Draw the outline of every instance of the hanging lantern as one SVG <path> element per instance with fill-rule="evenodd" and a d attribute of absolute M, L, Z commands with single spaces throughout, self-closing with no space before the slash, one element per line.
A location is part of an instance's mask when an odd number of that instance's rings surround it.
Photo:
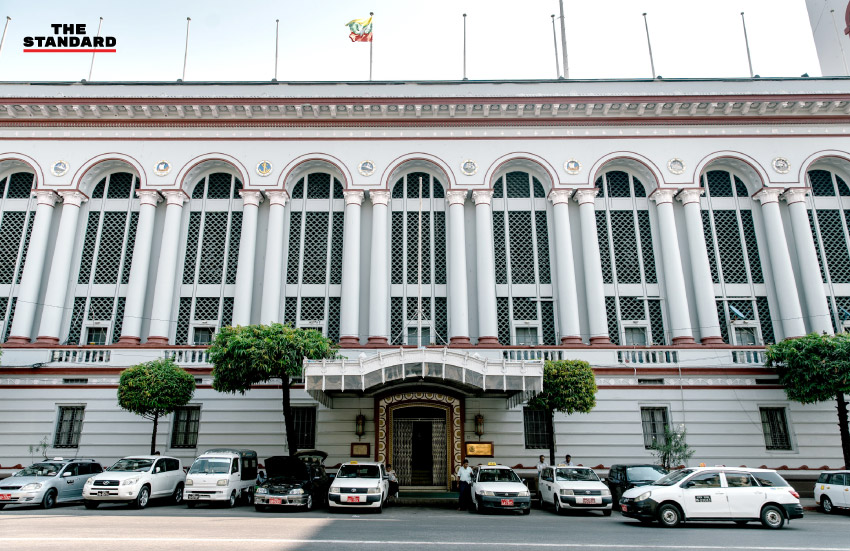
<path fill-rule="evenodd" d="M 477 414 L 474 419 L 475 423 L 475 426 L 474 430 L 476 435 L 480 437 L 484 434 L 484 418 L 481 414 Z"/>
<path fill-rule="evenodd" d="M 365 416 L 361 413 L 356 416 L 355 423 L 355 432 L 358 437 L 362 437 L 365 433 L 365 420 L 366 422 Z"/>

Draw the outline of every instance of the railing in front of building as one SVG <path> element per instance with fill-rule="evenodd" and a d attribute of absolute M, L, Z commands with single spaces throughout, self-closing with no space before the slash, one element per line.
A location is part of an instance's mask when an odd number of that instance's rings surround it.
<path fill-rule="evenodd" d="M 51 356 L 50 363 L 60 363 L 65 364 L 69 363 L 82 364 L 95 364 L 108 365 L 111 361 L 111 350 L 99 349 L 62 349 L 60 350 L 53 350 Z"/>

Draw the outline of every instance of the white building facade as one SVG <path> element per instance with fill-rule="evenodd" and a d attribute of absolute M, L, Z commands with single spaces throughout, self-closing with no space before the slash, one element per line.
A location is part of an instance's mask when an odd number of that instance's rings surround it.
<path fill-rule="evenodd" d="M 543 359 L 582 359 L 591 363 L 598 379 L 597 406 L 591 414 L 556 417 L 556 450 L 590 466 L 651 459 L 649 448 L 667 426 L 685 426 L 695 461 L 802 469 L 842 466 L 833 404 L 800 405 L 787 400 L 773 373 L 763 367 L 763 345 L 810 332 L 842 332 L 850 319 L 850 88 L 844 78 L 716 81 L 138 84 L 0 84 L 0 321 L 4 340 L 0 384 L 0 469 L 25 463 L 44 438 L 52 454 L 110 459 L 147 450 L 150 423 L 117 408 L 116 389 L 121 369 L 153 358 L 172 357 L 194 374 L 199 387 L 191 404 L 160 425 L 160 450 L 187 460 L 210 446 L 253 447 L 264 457 L 285 452 L 279 384 L 262 385 L 241 397 L 213 392 L 205 346 L 222 325 L 279 322 L 318 329 L 339 343 L 343 360 L 309 364 L 293 393 L 300 446 L 326 450 L 331 464 L 365 456 L 393 463 L 404 485 L 443 487 L 462 458 L 532 467 L 547 446 L 542 418 L 523 403 L 540 385 Z"/>

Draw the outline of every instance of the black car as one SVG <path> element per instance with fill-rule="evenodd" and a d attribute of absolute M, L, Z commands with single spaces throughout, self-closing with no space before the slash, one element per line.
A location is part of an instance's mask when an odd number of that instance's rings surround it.
<path fill-rule="evenodd" d="M 611 466 L 606 482 L 612 494 L 612 500 L 615 505 L 619 502 L 619 498 L 627 490 L 634 487 L 648 485 L 653 483 L 660 478 L 667 474 L 667 470 L 657 465 L 649 464 L 620 464 Z"/>
<path fill-rule="evenodd" d="M 273 456 L 265 460 L 266 477 L 265 481 L 257 485 L 254 492 L 254 503 L 257 511 L 265 511 L 268 507 L 283 506 L 295 506 L 308 511 L 326 502 L 330 480 L 324 468 L 323 462 L 328 454 L 317 450 L 303 450 L 292 456 Z"/>

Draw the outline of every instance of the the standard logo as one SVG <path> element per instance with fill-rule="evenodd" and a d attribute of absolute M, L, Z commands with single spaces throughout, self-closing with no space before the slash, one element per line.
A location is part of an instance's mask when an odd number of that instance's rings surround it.
<path fill-rule="evenodd" d="M 86 34 L 86 24 L 51 24 L 52 34 L 45 36 L 27 36 L 23 38 L 24 53 L 65 52 L 88 53 L 112 53 L 116 52 L 117 39 L 113 36 L 97 36 L 91 37 Z"/>

